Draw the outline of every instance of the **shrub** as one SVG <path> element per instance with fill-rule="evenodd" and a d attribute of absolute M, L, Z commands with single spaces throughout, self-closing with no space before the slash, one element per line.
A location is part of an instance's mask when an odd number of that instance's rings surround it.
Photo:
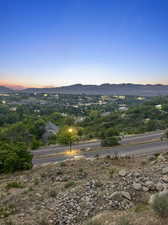
<path fill-rule="evenodd" d="M 157 194 L 156 197 L 155 197 L 153 202 L 152 205 L 153 210 L 161 217 L 167 217 L 168 215 L 168 194 L 161 195 Z"/>
<path fill-rule="evenodd" d="M 109 160 L 111 160 L 111 156 L 110 155 L 106 155 L 106 159 Z"/>
<path fill-rule="evenodd" d="M 106 129 L 108 130 L 103 130 L 100 135 L 101 143 L 102 146 L 107 147 L 114 146 L 119 144 L 119 141 L 120 139 L 118 130 L 111 128 Z"/>
<path fill-rule="evenodd" d="M 61 167 L 65 167 L 66 165 L 66 163 L 65 162 L 61 162 L 60 165 Z"/>
<path fill-rule="evenodd" d="M 117 137 L 105 137 L 103 140 L 102 138 L 101 145 L 105 147 L 109 147 L 114 146 L 119 144 L 118 139 Z"/>
<path fill-rule="evenodd" d="M 79 172 L 82 173 L 84 172 L 83 168 L 79 168 Z"/>
<path fill-rule="evenodd" d="M 42 144 L 40 141 L 35 138 L 33 138 L 31 146 L 31 149 L 34 150 L 38 149 Z"/>
<path fill-rule="evenodd" d="M 24 188 L 24 186 L 23 185 L 19 183 L 14 181 L 15 182 L 8 183 L 6 186 L 7 191 L 8 190 L 12 188 Z"/>
<path fill-rule="evenodd" d="M 99 158 L 99 154 L 96 154 L 95 157 L 98 161 Z"/>
<path fill-rule="evenodd" d="M 117 169 L 115 168 L 110 168 L 109 173 L 111 179 L 117 171 Z"/>
<path fill-rule="evenodd" d="M 50 192 L 48 193 L 50 197 L 55 198 L 57 195 L 57 191 L 53 189 L 48 191 Z"/>
<path fill-rule="evenodd" d="M 74 181 L 71 181 L 67 182 L 64 186 L 64 188 L 68 188 L 74 186 L 75 184 L 75 182 Z"/>
<path fill-rule="evenodd" d="M 4 218 L 9 216 L 10 215 L 14 214 L 16 210 L 14 209 L 16 208 L 11 205 L 8 206 L 6 206 L 0 207 L 0 218 Z"/>
<path fill-rule="evenodd" d="M 14 172 L 18 170 L 24 170 L 31 169 L 32 167 L 32 156 L 31 152 L 28 151 L 26 145 L 22 143 L 10 143 L 6 144 L 4 143 L 0 143 L 0 173 L 3 173 Z"/>

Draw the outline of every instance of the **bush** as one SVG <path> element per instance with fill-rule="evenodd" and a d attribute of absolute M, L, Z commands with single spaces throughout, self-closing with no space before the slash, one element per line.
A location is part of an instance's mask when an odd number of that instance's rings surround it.
<path fill-rule="evenodd" d="M 6 186 L 7 191 L 8 190 L 12 188 L 24 188 L 24 186 L 23 185 L 19 183 L 14 181 L 15 182 L 8 183 Z"/>
<path fill-rule="evenodd" d="M 117 171 L 117 169 L 115 168 L 110 168 L 109 173 L 111 179 Z"/>
<path fill-rule="evenodd" d="M 24 143 L 15 143 L 17 144 L 9 143 L 10 144 L 1 143 L 0 146 L 0 173 L 5 173 L 14 172 L 20 170 L 24 170 L 31 169 L 32 167 L 32 155 L 27 149 Z"/>
<path fill-rule="evenodd" d="M 71 181 L 67 182 L 64 186 L 64 188 L 68 188 L 74 186 L 75 184 L 75 182 L 74 181 Z"/>
<path fill-rule="evenodd" d="M 16 211 L 15 207 L 11 205 L 6 206 L 0 207 L 0 218 L 4 218 L 9 216 L 10 215 L 14 214 Z"/>
<path fill-rule="evenodd" d="M 161 195 L 157 194 L 156 197 L 155 197 L 153 202 L 152 205 L 153 210 L 161 217 L 168 217 L 168 192 L 167 194 Z"/>
<path fill-rule="evenodd" d="M 55 198 L 57 195 L 57 191 L 53 189 L 49 190 L 49 191 L 48 195 L 49 193 L 49 197 Z"/>
<path fill-rule="evenodd" d="M 35 138 L 33 138 L 31 146 L 31 149 L 34 150 L 38 149 L 42 144 L 40 141 Z"/>
<path fill-rule="evenodd" d="M 114 146 L 119 144 L 119 141 L 117 137 L 105 137 L 103 140 L 102 138 L 101 145 L 105 147 L 109 147 Z"/>

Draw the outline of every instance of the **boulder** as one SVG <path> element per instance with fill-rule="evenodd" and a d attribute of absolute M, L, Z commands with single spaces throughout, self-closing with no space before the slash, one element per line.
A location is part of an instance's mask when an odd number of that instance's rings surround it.
<path fill-rule="evenodd" d="M 142 185 L 140 183 L 136 183 L 134 182 L 133 184 L 133 188 L 138 191 L 142 190 Z"/>
<path fill-rule="evenodd" d="M 124 191 L 117 191 L 113 193 L 112 192 L 111 199 L 113 200 L 120 201 L 124 198 L 128 200 L 131 200 L 131 197 L 129 193 Z"/>
<path fill-rule="evenodd" d="M 126 170 L 123 169 L 119 171 L 119 176 L 125 177 L 127 174 Z"/>
<path fill-rule="evenodd" d="M 160 192 L 164 190 L 164 185 L 163 184 L 159 182 L 159 183 L 156 184 L 156 190 Z"/>
<path fill-rule="evenodd" d="M 162 169 L 162 174 L 164 175 L 168 174 L 168 167 L 166 167 Z"/>
<path fill-rule="evenodd" d="M 154 191 L 156 188 L 153 182 L 151 181 L 146 181 L 145 184 L 146 187 L 150 190 Z"/>

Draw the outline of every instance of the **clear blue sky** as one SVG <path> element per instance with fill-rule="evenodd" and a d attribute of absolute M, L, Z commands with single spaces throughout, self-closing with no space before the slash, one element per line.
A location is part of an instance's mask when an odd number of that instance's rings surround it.
<path fill-rule="evenodd" d="M 1 84 L 9 83 L 30 86 L 54 86 L 67 85 L 75 83 L 93 84 L 108 83 L 126 83 L 130 82 L 137 83 L 168 83 L 168 0 L 0 0 L 0 78 Z"/>

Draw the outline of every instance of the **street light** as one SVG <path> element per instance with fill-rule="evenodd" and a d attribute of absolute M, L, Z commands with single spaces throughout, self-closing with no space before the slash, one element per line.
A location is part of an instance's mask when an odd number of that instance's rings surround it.
<path fill-rule="evenodd" d="M 71 128 L 69 128 L 68 131 L 70 133 L 72 133 L 73 129 Z"/>
<path fill-rule="evenodd" d="M 70 151 L 71 153 L 72 142 L 71 137 L 71 133 L 72 135 L 73 129 L 71 128 L 69 128 L 68 131 L 70 135 L 69 143 Z"/>

